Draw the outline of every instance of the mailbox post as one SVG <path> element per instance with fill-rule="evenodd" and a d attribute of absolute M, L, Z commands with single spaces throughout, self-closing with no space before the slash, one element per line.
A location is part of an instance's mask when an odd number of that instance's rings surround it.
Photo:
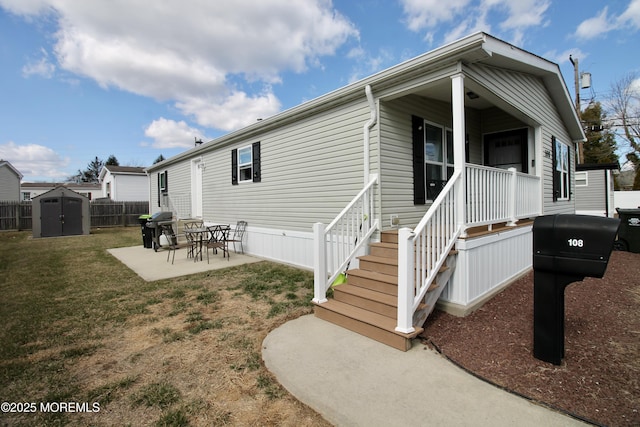
<path fill-rule="evenodd" d="M 549 215 L 535 218 L 533 229 L 534 308 L 534 355 L 537 359 L 557 365 L 561 365 L 561 360 L 564 356 L 564 289 L 570 284 L 588 277 L 603 278 L 620 223 L 618 219 L 579 215 Z"/>

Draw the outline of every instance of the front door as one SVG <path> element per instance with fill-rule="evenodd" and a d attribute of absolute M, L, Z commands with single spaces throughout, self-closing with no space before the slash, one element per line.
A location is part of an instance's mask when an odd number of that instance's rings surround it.
<path fill-rule="evenodd" d="M 514 168 L 519 172 L 528 173 L 528 165 L 527 156 L 528 150 L 527 137 L 528 133 L 526 128 L 484 135 L 484 145 L 485 165 L 497 168 L 505 169 Z"/>

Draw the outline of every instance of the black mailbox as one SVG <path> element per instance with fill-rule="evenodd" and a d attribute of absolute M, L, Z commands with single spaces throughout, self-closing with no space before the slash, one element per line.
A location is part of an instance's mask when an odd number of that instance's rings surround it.
<path fill-rule="evenodd" d="M 579 215 L 549 215 L 536 218 L 533 227 L 534 308 L 534 357 L 559 366 L 564 355 L 564 289 L 571 283 L 582 280 L 586 277 L 600 278 L 604 275 L 620 223 L 618 219 Z"/>

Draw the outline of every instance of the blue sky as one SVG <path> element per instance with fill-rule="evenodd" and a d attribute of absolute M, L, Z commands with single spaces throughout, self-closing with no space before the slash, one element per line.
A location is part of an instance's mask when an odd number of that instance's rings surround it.
<path fill-rule="evenodd" d="M 629 73 L 640 73 L 640 0 L 373 0 L 239 0 L 219 1 L 191 0 L 0 0 L 0 158 L 11 162 L 24 176 L 23 181 L 59 182 L 83 169 L 96 157 L 104 160 L 114 154 L 122 166 L 148 166 L 161 154 L 168 158 L 192 147 L 195 138 L 209 140 L 319 96 L 476 31 L 483 31 L 559 64 L 572 97 L 573 91 L 573 69 L 568 55 L 579 59 L 580 70 L 592 74 L 592 87 L 580 91 L 585 104 L 592 99 L 605 102 L 613 83 Z"/>

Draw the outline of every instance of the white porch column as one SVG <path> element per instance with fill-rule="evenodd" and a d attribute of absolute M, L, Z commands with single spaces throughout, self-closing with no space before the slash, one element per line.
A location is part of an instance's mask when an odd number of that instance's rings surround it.
<path fill-rule="evenodd" d="M 461 177 L 456 193 L 455 198 L 457 225 L 462 227 L 462 235 L 465 235 L 466 209 L 466 202 L 465 149 L 466 131 L 465 127 L 464 82 L 464 76 L 461 72 L 451 77 L 452 85 L 452 105 L 453 127 L 454 171 L 460 171 Z"/>

